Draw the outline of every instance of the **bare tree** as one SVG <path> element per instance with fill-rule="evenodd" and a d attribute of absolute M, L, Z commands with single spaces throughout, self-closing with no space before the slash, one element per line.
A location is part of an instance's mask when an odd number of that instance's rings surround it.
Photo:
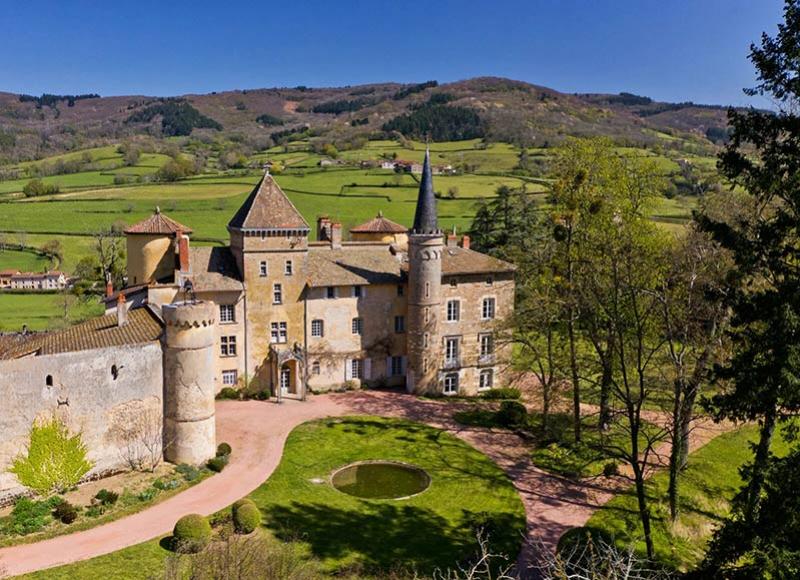
<path fill-rule="evenodd" d="M 122 275 L 124 264 L 124 240 L 118 231 L 111 229 L 98 230 L 94 235 L 94 247 L 104 279 L 113 281 L 115 287 L 122 286 Z"/>
<path fill-rule="evenodd" d="M 478 530 L 476 534 L 478 545 L 478 551 L 475 557 L 467 564 L 460 564 L 455 568 L 451 568 L 445 571 L 435 570 L 431 580 L 515 580 L 520 577 L 513 573 L 513 565 L 497 566 L 507 561 L 507 557 L 502 554 L 491 552 L 489 537 L 483 530 Z M 415 574 L 414 578 L 419 578 Z"/>
<path fill-rule="evenodd" d="M 160 407 L 144 402 L 137 402 L 135 406 L 126 406 L 111 423 L 111 433 L 118 445 L 120 456 L 130 469 L 140 471 L 153 471 L 161 462 L 163 458 L 163 448 L 165 444 L 163 437 L 163 419 Z"/>
<path fill-rule="evenodd" d="M 667 572 L 653 568 L 651 563 L 637 556 L 633 549 L 620 550 L 611 543 L 588 536 L 585 540 L 573 543 L 566 548 L 556 552 L 545 546 L 539 546 L 540 559 L 534 568 L 542 580 L 667 580 L 675 577 Z"/>

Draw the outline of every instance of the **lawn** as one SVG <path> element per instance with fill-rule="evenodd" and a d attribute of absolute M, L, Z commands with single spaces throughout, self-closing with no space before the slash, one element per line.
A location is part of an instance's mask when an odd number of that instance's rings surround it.
<path fill-rule="evenodd" d="M 746 426 L 716 438 L 690 456 L 689 465 L 680 480 L 680 517 L 674 525 L 670 522 L 667 498 L 668 474 L 665 470 L 657 474 L 646 483 L 652 514 L 653 537 L 657 562 L 683 572 L 694 567 L 704 556 L 707 542 L 713 530 L 728 512 L 730 501 L 742 484 L 738 469 L 753 458 L 749 444 L 757 439 L 756 426 Z M 631 488 L 610 501 L 587 522 L 587 527 L 599 529 L 613 536 L 621 547 L 632 545 L 640 555 L 646 553 L 639 519 L 635 491 Z M 781 437 L 776 437 L 771 450 L 777 455 L 784 455 L 788 450 L 788 443 Z"/>
<path fill-rule="evenodd" d="M 64 294 L 29 294 L 1 293 L 0 298 L 0 332 L 20 331 L 23 325 L 27 325 L 29 330 L 43 330 L 60 327 L 68 323 L 74 323 L 103 313 L 103 307 L 94 297 L 85 302 L 70 295 L 67 296 L 67 320 L 64 319 Z"/>
<path fill-rule="evenodd" d="M 493 550 L 515 559 L 525 525 L 524 512 L 520 499 L 506 475 L 487 457 L 452 435 L 418 423 L 374 417 L 351 417 L 310 422 L 296 428 L 289 437 L 281 464 L 271 478 L 251 495 L 262 510 L 267 527 L 280 539 L 300 539 L 330 572 L 355 564 L 371 569 L 385 569 L 401 563 L 429 573 L 436 567 L 447 568 L 472 555 L 475 549 L 475 527 L 484 526 L 490 533 Z M 431 486 L 424 492 L 406 500 L 363 500 L 341 493 L 326 482 L 332 471 L 352 461 L 382 459 L 409 463 L 425 469 L 431 477 Z M 314 483 L 319 478 L 325 483 Z"/>
<path fill-rule="evenodd" d="M 507 554 L 512 560 L 516 557 L 525 527 L 524 509 L 518 495 L 504 473 L 484 455 L 452 435 L 418 423 L 374 417 L 350 417 L 309 422 L 297 427 L 288 438 L 281 463 L 271 477 L 250 496 L 261 508 L 267 530 L 282 540 L 295 542 L 329 573 L 351 565 L 360 565 L 366 574 L 403 565 L 414 566 L 423 573 L 430 573 L 436 567 L 452 567 L 475 551 L 474 527 L 482 527 L 490 533 L 493 551 Z M 431 486 L 421 494 L 405 500 L 361 500 L 332 488 L 327 479 L 334 469 L 364 459 L 384 459 L 407 462 L 423 468 L 431 475 Z M 129 579 L 160 576 L 168 553 L 155 540 L 90 560 L 24 576 L 28 579 L 44 580 L 110 578 Z"/>

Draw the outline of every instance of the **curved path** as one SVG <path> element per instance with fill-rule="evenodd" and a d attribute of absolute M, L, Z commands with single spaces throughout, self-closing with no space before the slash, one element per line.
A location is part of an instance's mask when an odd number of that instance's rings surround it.
<path fill-rule="evenodd" d="M 396 392 L 362 391 L 310 397 L 306 402 L 287 401 L 280 405 L 255 401 L 243 402 L 222 401 L 217 404 L 218 441 L 228 441 L 234 449 L 229 466 L 221 473 L 165 501 L 134 515 L 92 529 L 39 542 L 0 549 L 0 567 L 11 576 L 78 561 L 102 555 L 170 533 L 176 520 L 187 513 L 210 514 L 222 509 L 253 490 L 269 477 L 279 463 L 286 437 L 295 426 L 311 419 L 348 414 L 367 414 L 404 418 L 421 422 L 446 430 L 468 442 L 494 460 L 511 478 L 525 506 L 528 532 L 518 563 L 521 571 L 529 570 L 538 549 L 552 549 L 563 532 L 572 527 L 583 525 L 598 508 L 631 483 L 624 478 L 599 478 L 578 481 L 546 473 L 533 466 L 530 459 L 529 447 L 516 435 L 507 431 L 469 427 L 458 424 L 452 417 L 455 411 L 470 405 L 426 400 Z M 704 423 L 694 430 L 692 450 L 725 429 Z"/>

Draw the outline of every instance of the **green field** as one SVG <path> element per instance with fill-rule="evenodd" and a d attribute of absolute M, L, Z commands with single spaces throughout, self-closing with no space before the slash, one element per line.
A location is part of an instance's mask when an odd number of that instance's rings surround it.
<path fill-rule="evenodd" d="M 50 264 L 49 260 L 33 252 L 6 249 L 0 251 L 0 271 L 13 269 L 25 272 L 39 272 L 48 268 Z"/>
<path fill-rule="evenodd" d="M 29 294 L 1 293 L 0 298 L 0 332 L 20 331 L 25 324 L 31 330 L 42 330 L 59 327 L 103 313 L 103 306 L 93 299 L 86 302 L 79 300 L 72 296 L 67 296 L 67 319 L 64 318 L 64 306 L 65 298 L 63 294 Z"/>

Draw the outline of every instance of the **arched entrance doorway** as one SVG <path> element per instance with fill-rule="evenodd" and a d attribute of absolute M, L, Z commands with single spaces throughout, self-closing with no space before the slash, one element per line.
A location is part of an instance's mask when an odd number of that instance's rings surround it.
<path fill-rule="evenodd" d="M 298 373 L 296 371 L 297 365 L 297 361 L 288 361 L 281 366 L 279 374 L 279 386 L 282 396 L 296 397 L 299 393 L 297 382 Z"/>
<path fill-rule="evenodd" d="M 304 399 L 304 365 L 302 351 L 297 347 L 290 349 L 279 349 L 272 347 L 271 352 L 271 379 L 273 391 L 278 399 L 287 398 Z"/>

